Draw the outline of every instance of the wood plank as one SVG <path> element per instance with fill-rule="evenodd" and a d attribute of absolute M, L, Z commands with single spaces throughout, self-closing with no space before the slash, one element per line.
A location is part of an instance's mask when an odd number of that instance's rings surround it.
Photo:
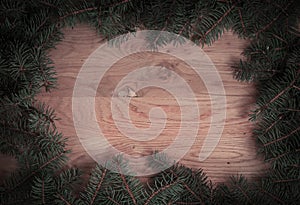
<path fill-rule="evenodd" d="M 130 100 L 130 116 L 134 125 L 140 128 L 150 127 L 149 116 L 150 109 L 157 106 L 162 108 L 168 116 L 166 126 L 162 133 L 156 138 L 145 142 L 132 140 L 122 134 L 115 126 L 110 109 L 110 104 L 116 84 L 132 69 L 148 65 L 164 66 L 172 69 L 187 81 L 193 90 L 200 108 L 200 128 L 195 142 L 190 151 L 179 161 L 190 168 L 202 168 L 213 182 L 224 182 L 230 175 L 242 174 L 252 179 L 258 178 L 268 167 L 257 154 L 255 142 L 251 135 L 253 124 L 248 121 L 248 115 L 253 106 L 256 94 L 254 85 L 238 82 L 232 78 L 231 66 L 241 58 L 240 54 L 248 42 L 239 39 L 230 32 L 226 32 L 221 39 L 217 41 L 211 46 L 203 49 L 213 62 L 217 69 L 222 79 L 226 93 L 227 102 L 225 127 L 218 145 L 212 154 L 203 162 L 199 162 L 199 154 L 205 138 L 211 125 L 211 103 L 208 91 L 200 78 L 183 62 L 166 55 L 158 55 L 147 53 L 132 55 L 116 63 L 106 74 L 99 85 L 95 102 L 95 110 L 97 114 L 97 120 L 107 140 L 116 148 L 121 151 L 134 156 L 147 156 L 154 150 L 162 150 L 173 142 L 180 125 L 180 110 L 176 101 L 170 93 L 156 88 L 146 88 L 137 92 L 138 96 Z M 69 166 L 76 166 L 84 169 L 87 175 L 96 162 L 87 154 L 79 141 L 73 124 L 72 109 L 72 94 L 77 75 L 83 64 L 90 54 L 103 43 L 100 37 L 86 25 L 79 25 L 72 29 L 64 29 L 65 39 L 58 45 L 56 50 L 52 50 L 50 54 L 54 62 L 58 76 L 58 88 L 50 93 L 41 93 L 37 98 L 56 109 L 57 116 L 62 119 L 57 122 L 57 127 L 68 139 L 68 148 L 72 149 Z M 93 138 L 90 143 L 93 144 Z"/>

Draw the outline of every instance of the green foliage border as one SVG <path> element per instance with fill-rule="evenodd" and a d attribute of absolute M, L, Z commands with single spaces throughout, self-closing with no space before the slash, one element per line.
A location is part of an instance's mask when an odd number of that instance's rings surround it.
<path fill-rule="evenodd" d="M 2 184 L 0 191 L 0 204 L 185 204 L 297 204 L 300 200 L 300 141 L 299 112 L 300 108 L 299 31 L 299 2 L 290 0 L 260 0 L 248 1 L 244 0 L 182 1 L 139 1 L 135 0 L 111 1 L 31 0 L 2 0 L 0 4 L 0 65 L 1 83 L 0 118 L 1 138 L 0 149 L 1 153 L 15 157 L 21 167 Z M 122 174 L 112 173 L 98 165 L 92 173 L 88 184 L 84 186 L 84 191 L 76 191 L 76 184 L 80 178 L 80 171 L 75 168 L 69 169 L 65 167 L 69 150 L 65 150 L 66 139 L 56 129 L 55 124 L 56 118 L 54 110 L 34 99 L 43 87 L 49 92 L 56 86 L 56 73 L 47 52 L 64 37 L 60 30 L 66 26 L 75 26 L 77 21 L 89 23 L 103 36 L 109 39 L 121 34 L 135 31 L 137 28 L 169 31 L 188 38 L 201 45 L 209 45 L 219 38 L 225 30 L 231 29 L 241 38 L 251 39 L 251 45 L 242 52 L 246 58 L 233 67 L 235 79 L 243 81 L 255 81 L 259 93 L 256 101 L 257 109 L 250 114 L 250 120 L 257 121 L 253 136 L 258 140 L 259 151 L 271 165 L 269 172 L 257 182 L 249 182 L 242 176 L 233 177 L 227 184 L 212 185 L 201 170 L 193 170 L 179 165 L 175 165 L 154 177 L 145 188 L 136 178 L 127 176 L 130 169 L 124 159 L 118 157 L 111 162 L 111 166 L 119 166 Z M 165 156 L 158 155 L 148 164 L 154 168 L 164 166 L 169 162 Z M 163 45 L 171 40 L 152 36 L 152 40 L 158 45 Z"/>

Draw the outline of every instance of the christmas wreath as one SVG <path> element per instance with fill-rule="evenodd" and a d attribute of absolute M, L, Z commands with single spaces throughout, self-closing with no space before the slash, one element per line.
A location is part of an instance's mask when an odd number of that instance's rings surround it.
<path fill-rule="evenodd" d="M 0 150 L 2 154 L 13 156 L 17 159 L 19 168 L 0 185 L 0 204 L 155 204 L 299 204 L 300 197 L 300 45 L 298 20 L 300 8 L 299 2 L 291 0 L 193 0 L 189 1 L 177 0 L 90 0 L 0 0 L 0 135 Z M 88 184 L 81 188 L 77 185 L 80 180 L 80 170 L 74 168 L 66 169 L 67 153 L 65 146 L 66 141 L 56 129 L 55 124 L 56 117 L 53 109 L 37 101 L 35 96 L 44 88 L 49 91 L 56 86 L 56 73 L 47 52 L 63 38 L 61 29 L 66 26 L 74 26 L 78 21 L 88 23 L 95 27 L 100 34 L 108 39 L 140 29 L 167 31 L 186 37 L 201 45 L 211 44 L 220 37 L 224 31 L 230 29 L 241 38 L 251 39 L 251 43 L 244 51 L 245 60 L 241 60 L 233 69 L 234 77 L 241 81 L 252 81 L 256 83 L 259 94 L 256 101 L 256 108 L 250 115 L 250 120 L 255 121 L 256 127 L 253 132 L 259 146 L 259 151 L 270 164 L 270 170 L 258 182 L 251 182 L 242 176 L 232 177 L 227 184 L 212 184 L 201 170 L 193 170 L 179 164 L 174 165 L 153 177 L 147 185 L 143 184 L 136 178 L 130 175 L 130 168 L 124 159 L 118 157 L 114 159 L 123 172 L 115 173 L 98 164 L 91 174 Z M 148 165 L 155 167 L 166 166 L 168 159 L 162 155 L 156 155 L 154 160 Z"/>

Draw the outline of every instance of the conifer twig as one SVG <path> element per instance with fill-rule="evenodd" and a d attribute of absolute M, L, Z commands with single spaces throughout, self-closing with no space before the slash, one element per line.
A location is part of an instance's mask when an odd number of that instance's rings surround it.
<path fill-rule="evenodd" d="M 73 205 L 65 199 L 61 194 L 57 193 L 57 196 L 67 205 Z"/>
<path fill-rule="evenodd" d="M 264 193 L 271 197 L 272 198 L 276 201 L 280 203 L 281 204 L 285 204 L 283 201 L 276 196 L 272 194 L 269 192 L 268 192 L 262 188 L 260 186 L 260 190 Z"/>
<path fill-rule="evenodd" d="M 275 180 L 274 183 L 282 183 L 295 182 L 300 181 L 300 178 L 295 178 L 297 179 L 294 178 L 292 179 L 287 179 Z"/>
<path fill-rule="evenodd" d="M 100 179 L 98 183 L 94 194 L 93 195 L 92 199 L 89 204 L 91 205 L 95 203 L 94 202 L 98 193 L 98 191 L 99 191 L 101 187 L 107 172 L 107 169 L 104 169 L 104 172 L 102 174 Z"/>
<path fill-rule="evenodd" d="M 117 202 L 117 201 L 112 198 L 108 196 L 107 198 L 115 204 L 117 205 L 121 205 L 121 204 Z"/>
<path fill-rule="evenodd" d="M 257 36 L 262 32 L 263 32 L 269 28 L 272 24 L 278 20 L 280 16 L 284 13 L 283 11 L 287 10 L 290 5 L 295 1 L 293 0 L 291 1 L 290 1 L 282 11 L 283 12 L 281 12 L 270 22 L 260 30 L 256 32 L 255 36 Z"/>
<path fill-rule="evenodd" d="M 122 172 L 122 170 L 120 166 L 118 164 L 118 170 L 120 174 L 119 174 L 122 180 L 124 185 L 125 185 L 125 187 L 131 198 L 134 204 L 135 205 L 137 205 L 137 202 L 130 188 L 124 175 Z"/>
<path fill-rule="evenodd" d="M 91 7 L 89 8 L 83 9 L 75 11 L 71 13 L 69 13 L 65 15 L 60 17 L 59 19 L 62 20 L 70 16 L 80 14 L 88 11 L 92 11 L 97 10 L 97 7 Z"/>
<path fill-rule="evenodd" d="M 144 205 L 148 205 L 155 196 L 161 192 L 169 188 L 175 184 L 179 182 L 177 180 L 173 182 L 164 186 L 159 188 L 159 189 L 152 193 L 145 203 Z"/>
<path fill-rule="evenodd" d="M 87 8 L 75 11 L 60 17 L 60 20 L 62 20 L 68 17 L 73 15 L 77 15 L 85 12 L 97 10 L 99 8 L 95 7 L 89 7 L 91 8 Z M 131 0 L 123 0 L 123 1 L 112 4 L 105 6 L 103 7 L 106 8 L 114 7 L 128 2 Z"/>
<path fill-rule="evenodd" d="M 48 2 L 47 2 L 40 0 L 39 1 L 40 3 L 53 8 L 57 9 L 58 7 L 55 5 Z"/>
<path fill-rule="evenodd" d="M 282 115 L 278 118 L 279 119 L 275 121 L 265 130 L 264 134 L 265 134 L 279 122 L 283 117 Z"/>
<path fill-rule="evenodd" d="M 294 84 L 298 78 L 300 74 L 300 72 L 298 72 L 294 80 L 284 89 L 275 96 L 264 105 L 261 107 L 257 113 L 257 115 L 263 110 L 267 109 L 269 105 L 275 101 L 279 98 L 294 86 Z"/>
<path fill-rule="evenodd" d="M 18 187 L 23 184 L 29 179 L 34 176 L 37 172 L 41 170 L 47 166 L 52 162 L 56 160 L 65 154 L 65 151 L 64 151 L 52 158 L 48 161 L 41 165 L 39 168 L 32 172 L 28 175 L 25 177 L 23 177 L 21 181 L 11 188 L 10 188 L 6 191 L 10 192 L 17 188 Z"/>
<path fill-rule="evenodd" d="M 204 33 L 200 39 L 200 41 L 206 38 L 206 37 L 213 29 L 217 27 L 217 25 L 219 25 L 222 21 L 235 7 L 236 3 L 234 4 L 216 21 L 217 22 L 213 24 L 212 27 L 211 27 Z"/>
<path fill-rule="evenodd" d="M 182 180 L 181 182 L 186 189 L 199 201 L 196 203 L 201 203 L 199 204 L 204 205 L 204 203 L 201 197 L 196 194 L 189 186 L 189 185 Z M 174 174 L 175 177 L 178 177 L 178 175 L 173 169 L 169 169 L 169 171 L 173 174 Z M 161 164 L 159 165 L 164 167 L 166 165 L 164 164 L 160 161 L 155 159 L 155 162 Z"/>
<path fill-rule="evenodd" d="M 300 130 L 300 127 L 297 128 L 291 132 L 281 137 L 276 139 L 276 140 L 271 141 L 263 145 L 264 147 L 268 146 L 277 142 L 279 142 L 285 139 L 286 139 L 292 135 Z"/>
<path fill-rule="evenodd" d="M 241 22 L 244 34 L 246 34 L 246 31 L 244 23 L 241 12 L 240 8 L 238 8 L 239 15 Z"/>
<path fill-rule="evenodd" d="M 176 204 L 181 205 L 199 205 L 199 202 L 176 202 Z"/>
<path fill-rule="evenodd" d="M 165 22 L 164 27 L 161 29 L 160 30 L 159 34 L 157 36 L 154 41 L 153 45 L 157 45 L 156 44 L 160 36 L 162 31 L 165 31 L 169 22 L 171 15 L 171 11 L 168 15 Z M 170 8 L 170 11 L 172 10 L 174 5 L 176 1 L 177 0 L 173 0 Z"/>

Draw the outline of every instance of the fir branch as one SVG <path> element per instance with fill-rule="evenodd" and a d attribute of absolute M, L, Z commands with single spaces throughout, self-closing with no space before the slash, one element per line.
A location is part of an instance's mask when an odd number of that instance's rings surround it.
<path fill-rule="evenodd" d="M 15 109 L 19 106 L 23 104 L 22 103 L 27 101 L 28 100 L 32 100 L 34 97 L 34 93 L 31 93 L 31 94 L 25 97 L 22 97 L 15 102 L 12 101 L 3 105 L 3 103 L 1 103 L 2 105 L 0 106 L 10 106 L 10 108 L 7 108 L 1 111 L 1 112 L 5 112 L 11 109 Z"/>
<path fill-rule="evenodd" d="M 36 35 L 39 31 L 46 23 L 49 19 L 49 17 L 46 17 L 36 29 L 35 33 L 36 31 Z"/>
<path fill-rule="evenodd" d="M 182 180 L 181 182 L 186 189 L 199 201 L 196 203 L 203 205 L 205 204 L 201 198 L 201 197 L 196 194 L 187 183 L 186 183 Z M 173 170 L 169 170 L 172 172 L 170 173 L 173 173 L 175 177 L 179 177 Z"/>
<path fill-rule="evenodd" d="M 277 4 L 277 3 L 272 0 L 268 0 L 267 2 L 275 6 L 280 9 L 281 9 L 282 12 L 287 16 L 289 16 L 285 9 L 281 6 Z"/>
<path fill-rule="evenodd" d="M 24 177 L 23 177 L 21 181 L 11 188 L 7 189 L 8 192 L 10 192 L 14 190 L 18 187 L 25 183 L 27 181 L 41 170 L 46 167 L 52 162 L 58 159 L 64 155 L 65 153 L 65 151 L 55 156 L 40 166 L 39 167 L 39 168 L 32 172 L 28 175 Z"/>
<path fill-rule="evenodd" d="M 146 201 L 144 205 L 148 205 L 154 197 L 160 193 L 161 192 L 168 189 L 169 188 L 174 185 L 178 183 L 178 180 L 175 181 L 171 183 L 161 187 L 156 191 L 152 193 Z"/>
<path fill-rule="evenodd" d="M 284 108 L 285 110 L 295 112 L 300 112 L 300 109 L 294 109 L 288 108 Z"/>
<path fill-rule="evenodd" d="M 198 201 L 197 203 L 203 205 L 205 204 L 201 198 L 201 197 L 196 194 L 187 183 L 186 184 L 184 180 L 181 180 L 180 182 Z M 162 167 L 166 166 L 165 165 L 162 161 L 157 159 L 158 158 L 154 158 L 152 159 Z M 167 170 L 169 171 L 177 178 L 180 176 L 171 168 Z"/>
<path fill-rule="evenodd" d="M 200 196 L 197 195 L 188 185 L 189 184 L 187 184 L 183 181 L 182 183 L 187 190 L 199 201 L 196 203 L 200 204 L 199 203 L 202 205 L 204 205 L 204 203 Z M 180 177 L 178 175 L 174 174 L 176 177 Z"/>
<path fill-rule="evenodd" d="M 273 18 L 271 22 L 270 22 L 260 30 L 256 32 L 255 36 L 258 37 L 259 34 L 267 30 L 272 24 L 276 22 L 283 13 L 285 13 L 288 8 L 294 1 L 295 0 L 291 0 L 293 1 L 290 1 L 280 13 L 274 18 Z"/>
<path fill-rule="evenodd" d="M 167 17 L 165 23 L 164 27 L 160 30 L 163 31 L 165 31 L 167 27 L 167 26 L 169 23 L 170 19 L 172 15 L 172 12 L 170 12 Z M 168 11 L 174 11 L 174 7 L 176 0 L 173 0 L 171 6 L 170 5 L 170 10 Z"/>
<path fill-rule="evenodd" d="M 280 116 L 279 116 L 278 120 L 274 121 L 268 128 L 267 126 L 267 130 L 266 128 L 264 133 L 265 134 L 271 129 L 278 123 L 280 122 L 281 119 L 282 121 L 283 115 L 282 115 Z"/>
<path fill-rule="evenodd" d="M 181 36 L 181 35 L 186 27 L 188 26 L 186 25 L 190 24 L 190 22 L 189 20 L 185 22 L 185 23 L 180 30 L 177 35 L 179 36 L 177 37 Z"/>
<path fill-rule="evenodd" d="M 63 20 L 68 17 L 80 14 L 86 12 L 90 11 L 94 11 L 98 9 L 97 7 L 89 7 L 91 8 L 87 8 L 75 11 L 72 12 L 60 17 L 60 18 L 58 19 Z"/>
<path fill-rule="evenodd" d="M 39 47 L 38 46 L 38 45 L 33 46 L 36 48 L 40 48 L 43 49 L 41 50 L 45 49 L 46 45 L 54 40 L 60 40 L 60 38 L 59 34 L 60 34 L 58 30 L 54 29 L 55 30 L 51 30 L 50 34 L 47 37 L 41 44 Z M 55 37 L 59 38 L 57 39 L 55 39 Z M 55 36 L 56 34 L 57 36 Z"/>
<path fill-rule="evenodd" d="M 238 185 L 233 185 L 236 187 L 240 190 L 243 195 L 243 197 L 244 195 L 249 203 L 254 205 L 251 201 L 249 197 L 246 193 L 242 188 L 242 187 Z"/>
<path fill-rule="evenodd" d="M 300 164 L 291 164 L 293 165 L 288 165 L 295 168 L 300 168 Z"/>
<path fill-rule="evenodd" d="M 176 39 L 175 38 L 174 42 L 177 42 L 179 38 L 180 38 L 186 27 L 190 24 L 190 20 L 187 20 L 178 33 Z"/>
<path fill-rule="evenodd" d="M 181 180 L 180 183 L 195 197 L 198 201 L 197 203 L 202 205 L 206 204 L 203 201 L 203 199 L 193 191 L 191 187 L 183 180 Z M 176 178 L 179 178 L 180 177 L 173 168 L 177 169 L 175 164 L 174 166 L 168 169 L 169 172 L 173 174 Z M 165 167 L 165 163 L 164 162 L 160 160 L 155 157 L 151 159 L 153 160 L 162 167 Z"/>
<path fill-rule="evenodd" d="M 167 17 L 165 21 L 164 27 L 161 29 L 159 30 L 162 32 L 159 32 L 159 35 L 157 35 L 156 39 L 155 39 L 153 44 L 156 45 L 161 33 L 166 30 L 168 24 L 171 16 L 172 14 L 173 8 L 175 4 L 176 0 L 173 0 L 169 10 L 170 12 Z"/>
<path fill-rule="evenodd" d="M 45 182 L 42 178 L 42 185 L 41 189 L 42 187 L 41 193 L 42 191 L 42 204 L 45 204 L 45 192 L 44 194 L 45 190 Z"/>
<path fill-rule="evenodd" d="M 268 146 L 277 142 L 279 142 L 285 139 L 286 139 L 300 130 L 300 126 L 291 132 L 281 137 L 276 139 L 276 140 L 271 141 L 263 145 L 264 147 Z"/>
<path fill-rule="evenodd" d="M 275 96 L 264 105 L 261 107 L 257 113 L 257 115 L 264 110 L 268 108 L 268 106 L 279 98 L 293 87 L 296 81 L 297 81 L 300 74 L 300 70 L 299 70 L 294 80 L 284 89 Z"/>
<path fill-rule="evenodd" d="M 19 205 L 24 204 L 24 203 L 29 197 L 27 196 L 26 198 L 20 197 L 18 197 L 11 199 L 7 202 L 8 201 L 4 202 L 3 203 L 3 199 L 1 197 L 0 199 L 1 205 Z"/>
<path fill-rule="evenodd" d="M 78 180 L 80 176 L 80 172 L 79 169 L 75 168 L 70 168 L 72 169 L 68 169 L 62 172 L 57 176 L 56 175 L 55 181 L 57 189 L 60 192 L 65 190 L 69 190 L 75 184 L 73 183 L 78 183 Z"/>
<path fill-rule="evenodd" d="M 89 204 L 92 205 L 94 202 L 99 191 L 101 187 L 105 177 L 107 173 L 107 169 L 104 169 L 104 171 L 102 173 L 100 180 L 97 185 L 95 192 L 93 195 L 91 200 Z"/>
<path fill-rule="evenodd" d="M 202 40 L 203 42 L 204 40 L 209 33 L 220 24 L 225 17 L 229 15 L 231 11 L 235 8 L 236 3 L 232 5 L 221 17 L 222 18 L 220 18 L 204 33 L 200 39 L 200 41 Z"/>
<path fill-rule="evenodd" d="M 260 190 L 261 192 L 266 194 L 273 199 L 281 204 L 285 204 L 285 202 L 284 202 L 276 196 L 272 194 L 264 189 L 260 187 Z"/>
<path fill-rule="evenodd" d="M 121 180 L 122 178 L 123 184 L 124 184 L 126 189 L 130 196 L 134 204 L 135 205 L 137 205 L 137 202 L 130 188 L 124 175 L 123 173 L 122 175 L 122 171 L 120 167 L 121 166 L 118 166 L 118 170 L 120 174 Z"/>
<path fill-rule="evenodd" d="M 287 45 L 288 45 L 288 44 L 287 40 L 284 39 L 278 35 L 277 35 L 274 33 L 270 34 L 277 39 L 283 42 Z M 276 48 L 275 49 L 276 51 Z"/>
<path fill-rule="evenodd" d="M 293 178 L 291 179 L 285 179 L 275 180 L 274 183 L 284 183 L 295 182 L 300 181 L 300 178 L 295 178 L 297 179 Z"/>
<path fill-rule="evenodd" d="M 232 185 L 238 189 L 246 199 L 249 203 L 254 205 L 256 203 L 253 203 L 248 195 L 244 189 L 243 190 L 242 184 L 245 183 L 246 183 L 247 186 L 247 181 L 245 181 L 245 180 L 242 176 L 238 179 L 240 180 L 238 182 L 234 177 L 233 179 L 233 183 Z"/>
<path fill-rule="evenodd" d="M 176 202 L 176 204 L 181 205 L 199 205 L 199 203 L 197 202 Z"/>
<path fill-rule="evenodd" d="M 242 27 L 243 29 L 244 34 L 246 34 L 246 30 L 243 19 L 241 12 L 241 10 L 238 6 L 239 19 L 240 17 Z"/>
<path fill-rule="evenodd" d="M 44 5 L 48 6 L 52 8 L 58 9 L 59 8 L 55 5 L 48 2 L 47 2 L 40 0 L 39 0 L 39 4 L 40 3 Z"/>
<path fill-rule="evenodd" d="M 61 200 L 67 205 L 72 205 L 72 203 L 70 202 L 61 195 L 62 194 L 57 193 L 56 195 L 58 196 L 60 200 Z"/>
<path fill-rule="evenodd" d="M 109 196 L 106 197 L 115 204 L 118 205 L 122 205 L 119 203 L 115 200 Z"/>
<path fill-rule="evenodd" d="M 8 140 L 8 139 L 1 139 L 1 143 L 0 146 L 1 144 L 0 149 L 2 146 L 6 148 L 8 147 L 11 154 L 11 151 L 14 151 L 11 149 L 15 149 L 16 150 L 18 154 L 22 153 L 23 149 L 21 149 L 19 143 L 15 142 L 17 143 L 13 143 L 9 141 Z M 2 149 L 2 153 L 6 153 L 3 151 Z M 2 136 L 0 136 L 2 138 L 2 137 L 5 138 Z"/>
<path fill-rule="evenodd" d="M 300 91 L 300 87 L 296 86 L 297 85 L 293 85 L 293 89 L 294 88 Z"/>
<path fill-rule="evenodd" d="M 270 158 L 266 161 L 275 161 L 291 153 L 296 152 L 294 153 L 300 152 L 300 149 L 295 149 L 297 150 L 292 150 L 285 153 L 284 153 L 272 158 Z"/>
<path fill-rule="evenodd" d="M 101 14 L 101 7 L 98 9 L 97 20 L 98 25 L 96 26 L 101 27 L 102 23 Z"/>
<path fill-rule="evenodd" d="M 123 1 L 112 4 L 106 7 L 114 7 L 127 3 L 131 1 L 132 0 L 123 0 Z"/>
<path fill-rule="evenodd" d="M 33 132 L 21 129 L 15 127 L 11 127 L 4 124 L 5 128 L 15 132 L 17 132 L 21 134 L 29 135 L 30 136 L 35 137 L 39 136 L 39 133 L 37 132 Z"/>
<path fill-rule="evenodd" d="M 62 20 L 70 16 L 72 16 L 76 15 L 90 11 L 94 11 L 98 9 L 98 7 L 90 7 L 88 8 L 82 9 L 75 11 L 74 11 L 70 13 L 60 17 L 59 19 Z M 128 2 L 130 2 L 130 0 L 123 0 L 123 1 L 112 4 L 105 6 L 103 7 L 105 8 L 109 8 L 118 6 Z"/>

